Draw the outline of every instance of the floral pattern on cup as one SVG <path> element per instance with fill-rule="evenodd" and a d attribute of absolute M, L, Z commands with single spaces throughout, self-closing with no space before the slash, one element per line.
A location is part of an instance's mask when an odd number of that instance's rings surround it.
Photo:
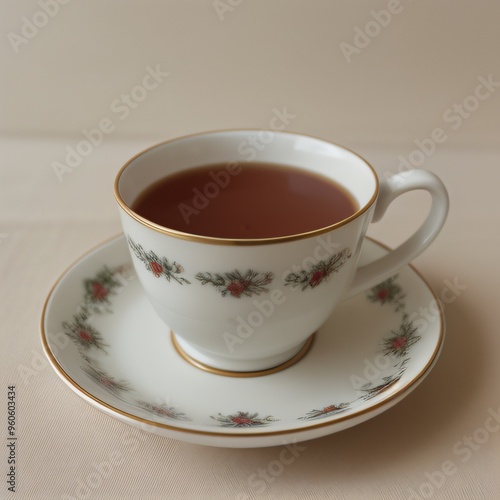
<path fill-rule="evenodd" d="M 256 271 L 249 269 L 246 273 L 242 273 L 238 270 L 224 273 L 220 273 L 200 272 L 195 275 L 196 279 L 200 281 L 202 285 L 211 284 L 223 297 L 228 296 L 236 298 L 249 297 L 266 293 L 270 290 L 265 286 L 270 284 L 274 278 L 274 274 L 271 272 L 260 273 Z"/>
<path fill-rule="evenodd" d="M 269 415 L 265 417 L 258 417 L 259 413 L 254 413 L 238 411 L 238 412 L 228 415 L 219 414 L 215 416 L 210 417 L 215 420 L 224 427 L 246 427 L 265 426 L 279 420 Z"/>
<path fill-rule="evenodd" d="M 298 272 L 290 272 L 285 278 L 285 286 L 290 285 L 294 288 L 299 288 L 303 291 L 310 288 L 314 288 L 327 281 L 332 275 L 340 270 L 349 258 L 351 258 L 351 250 L 348 248 L 345 249 L 329 258 L 318 262 L 309 267 L 307 270 L 303 269 Z"/>
<path fill-rule="evenodd" d="M 152 250 L 146 252 L 141 245 L 136 243 L 129 237 L 127 237 L 128 244 L 137 258 L 144 263 L 146 269 L 150 272 L 157 278 L 163 277 L 168 281 L 174 281 L 182 285 L 191 283 L 188 280 L 180 275 L 184 272 L 184 267 L 175 261 L 171 262 L 166 257 L 160 257 Z"/>

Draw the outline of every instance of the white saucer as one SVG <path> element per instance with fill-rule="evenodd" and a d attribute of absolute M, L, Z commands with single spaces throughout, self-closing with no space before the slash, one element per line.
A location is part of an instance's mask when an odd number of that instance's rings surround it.
<path fill-rule="evenodd" d="M 270 375 L 250 378 L 232 378 L 205 372 L 191 365 L 177 353 L 172 343 L 169 330 L 158 318 L 144 296 L 134 273 L 125 238 L 121 236 L 89 252 L 68 270 L 53 287 L 45 305 L 42 318 L 42 340 L 45 351 L 56 372 L 69 387 L 90 404 L 119 420 L 153 433 L 193 443 L 226 447 L 256 447 L 278 445 L 316 438 L 348 428 L 378 415 L 403 399 L 424 379 L 437 360 L 444 339 L 444 322 L 436 298 L 421 277 L 410 267 L 403 268 L 396 277 L 373 289 L 340 304 L 334 314 L 317 333 L 314 343 L 305 357 L 290 368 Z M 361 261 L 367 262 L 386 252 L 381 245 L 367 239 Z"/>

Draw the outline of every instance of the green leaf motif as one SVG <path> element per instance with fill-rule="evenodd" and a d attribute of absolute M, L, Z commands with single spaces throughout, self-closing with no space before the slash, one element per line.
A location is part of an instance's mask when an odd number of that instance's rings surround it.
<path fill-rule="evenodd" d="M 196 274 L 196 278 L 203 285 L 211 284 L 223 297 L 227 296 L 231 296 L 238 299 L 244 296 L 249 297 L 266 293 L 270 290 L 265 286 L 270 284 L 274 278 L 274 274 L 271 272 L 260 273 L 250 269 L 244 274 L 237 270 L 221 274 L 221 273 L 200 272 Z"/>
<path fill-rule="evenodd" d="M 301 270 L 298 272 L 290 272 L 285 279 L 285 286 L 289 285 L 295 288 L 299 288 L 303 291 L 310 288 L 314 288 L 321 284 L 327 282 L 332 275 L 340 270 L 351 256 L 351 250 L 348 248 L 345 249 L 326 260 L 322 260 L 316 263 L 306 270 Z"/>
<path fill-rule="evenodd" d="M 160 257 L 153 251 L 146 252 L 141 245 L 136 243 L 128 236 L 127 240 L 130 247 L 137 258 L 144 263 L 146 269 L 150 272 L 157 278 L 163 277 L 168 281 L 174 281 L 182 285 L 185 284 L 190 284 L 189 280 L 179 275 L 184 272 L 184 267 L 175 261 L 171 262 L 166 257 Z"/>

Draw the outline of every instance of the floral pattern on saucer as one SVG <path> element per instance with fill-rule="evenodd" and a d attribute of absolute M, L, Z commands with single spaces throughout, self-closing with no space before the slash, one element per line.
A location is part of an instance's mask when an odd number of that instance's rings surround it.
<path fill-rule="evenodd" d="M 398 275 L 391 277 L 370 289 L 366 297 L 372 302 L 376 303 L 377 302 L 382 305 L 389 304 L 393 304 L 395 307 L 395 313 L 405 308 L 405 304 L 403 301 L 406 295 L 397 281 Z"/>
<path fill-rule="evenodd" d="M 152 404 L 141 400 L 137 400 L 137 405 L 143 409 L 147 410 L 149 412 L 161 417 L 173 420 L 182 421 L 191 421 L 185 414 L 174 407 L 170 406 L 167 404 Z"/>
<path fill-rule="evenodd" d="M 97 273 L 94 278 L 84 280 L 85 295 L 84 296 L 84 303 L 89 311 L 102 312 L 109 311 L 108 307 L 111 306 L 111 297 L 117 293 L 124 283 L 123 279 L 126 278 L 126 270 L 122 268 L 118 268 L 112 270 L 105 266 L 102 270 Z"/>
<path fill-rule="evenodd" d="M 105 343 L 103 336 L 92 324 L 92 316 L 101 314 L 112 313 L 112 300 L 134 275 L 131 266 L 121 266 L 111 269 L 105 266 L 91 278 L 83 280 L 83 299 L 72 319 L 62 323 L 64 332 L 76 345 L 82 361 L 81 370 L 102 388 L 125 402 L 162 419 L 187 422 L 192 421 L 191 417 L 176 407 L 166 403 L 145 401 L 143 397 L 134 397 L 135 392 L 129 381 L 114 376 L 101 368 L 94 354 L 108 355 L 109 344 Z M 383 307 L 392 306 L 395 314 L 401 314 L 401 319 L 398 327 L 381 340 L 379 352 L 392 361 L 393 373 L 355 388 L 359 396 L 351 401 L 329 402 L 326 406 L 310 410 L 296 420 L 308 421 L 331 417 L 354 408 L 358 402 L 366 401 L 375 397 L 398 383 L 406 370 L 405 366 L 409 361 L 412 346 L 420 340 L 417 330 L 405 310 L 405 293 L 395 275 L 369 290 L 366 296 L 371 303 L 378 303 Z M 230 295 L 237 298 L 243 295 L 249 296 L 267 291 L 266 285 L 274 279 L 273 273 L 259 273 L 249 269 L 244 275 L 236 270 L 225 274 L 198 273 L 197 278 L 204 284 L 210 284 L 216 288 L 222 296 Z M 238 428 L 269 426 L 281 420 L 270 415 L 260 417 L 258 412 L 238 411 L 231 414 L 218 413 L 209 417 L 220 426 Z M 345 249 L 334 259 L 337 265 L 348 257 Z M 326 274 L 334 272 L 335 265 L 331 259 L 325 265 L 328 270 Z M 307 281 L 306 286 L 314 287 Z M 314 277 L 314 272 L 309 280 Z"/>
<path fill-rule="evenodd" d="M 392 355 L 396 357 L 402 358 L 408 355 L 410 347 L 420 340 L 420 336 L 416 335 L 417 329 L 413 324 L 413 322 L 408 320 L 408 315 L 404 314 L 400 325 L 397 331 L 391 331 L 392 335 L 386 338 L 382 342 L 382 351 L 384 355 Z"/>
<path fill-rule="evenodd" d="M 87 363 L 82 366 L 82 369 L 93 381 L 97 383 L 106 390 L 116 396 L 121 396 L 123 391 L 129 391 L 130 387 L 129 383 L 123 380 L 118 380 L 111 376 L 106 372 L 101 369 L 97 362 L 85 355 L 84 359 Z"/>
<path fill-rule="evenodd" d="M 65 333 L 81 348 L 87 350 L 92 346 L 105 352 L 105 349 L 108 345 L 104 343 L 102 336 L 98 331 L 89 324 L 85 322 L 86 318 L 81 315 L 74 315 L 72 322 L 64 322 L 62 325 Z"/>
<path fill-rule="evenodd" d="M 283 445 L 283 439 L 293 438 L 298 441 L 326 436 L 365 421 L 397 404 L 423 381 L 435 365 L 443 346 L 444 320 L 440 309 L 423 323 L 417 311 L 438 299 L 422 278 L 409 265 L 402 268 L 399 274 L 363 294 L 358 294 L 341 305 L 338 310 L 320 329 L 315 343 L 307 356 L 285 371 L 262 377 L 238 378 L 217 376 L 197 369 L 184 361 L 169 340 L 163 324 L 155 314 L 137 279 L 137 261 L 123 235 L 88 253 L 59 278 L 46 300 L 42 314 L 41 331 L 44 350 L 57 375 L 83 400 L 112 417 L 147 432 L 196 444 L 241 448 Z M 369 262 L 389 251 L 369 239 L 362 250 L 361 263 Z M 184 275 L 195 286 L 202 287 L 193 274 Z M 220 295 L 212 286 L 207 285 L 207 294 Z"/>
<path fill-rule="evenodd" d="M 374 303 L 378 303 L 382 306 L 387 305 L 392 305 L 395 313 L 401 313 L 401 319 L 398 329 L 383 339 L 381 343 L 380 352 L 384 357 L 389 357 L 392 361 L 395 372 L 390 375 L 384 376 L 376 382 L 369 382 L 356 389 L 360 394 L 358 398 L 350 402 L 336 403 L 325 407 L 321 410 L 312 410 L 299 419 L 305 420 L 323 418 L 345 411 L 356 404 L 357 400 L 366 401 L 375 397 L 398 383 L 406 370 L 405 366 L 410 360 L 409 354 L 412 346 L 422 338 L 416 334 L 417 330 L 406 311 L 404 299 L 406 294 L 398 282 L 398 274 L 371 288 L 366 295 L 367 299 Z"/>
<path fill-rule="evenodd" d="M 309 288 L 314 288 L 328 280 L 331 276 L 333 274 L 339 271 L 351 256 L 351 250 L 348 248 L 345 249 L 326 260 L 322 260 L 316 263 L 306 270 L 302 270 L 298 272 L 290 272 L 285 278 L 285 286 L 290 285 L 294 288 L 299 288 L 303 291 Z"/>
<path fill-rule="evenodd" d="M 211 418 L 217 421 L 222 427 L 245 427 L 266 426 L 273 422 L 279 421 L 272 416 L 260 417 L 258 413 L 254 413 L 238 411 L 234 414 L 224 415 L 220 413 L 215 416 L 211 416 Z"/>
<path fill-rule="evenodd" d="M 342 403 L 338 404 L 332 404 L 323 408 L 319 410 L 313 410 L 309 412 L 303 417 L 299 417 L 299 420 L 309 420 L 331 416 L 345 411 L 350 408 L 350 403 Z"/>
<path fill-rule="evenodd" d="M 110 297 L 118 294 L 121 288 L 127 286 L 129 280 L 135 276 L 131 265 L 124 265 L 111 269 L 105 266 L 92 277 L 83 281 L 84 293 L 83 299 L 71 321 L 64 321 L 62 325 L 64 333 L 75 343 L 83 363 L 80 368 L 87 376 L 105 390 L 122 400 L 152 414 L 168 419 L 182 421 L 190 420 L 184 413 L 174 407 L 163 404 L 153 404 L 140 399 L 135 399 L 125 395 L 133 393 L 133 388 L 128 381 L 116 378 L 103 369 L 93 355 L 99 352 L 109 355 L 105 347 L 111 347 L 104 342 L 102 334 L 90 323 L 93 315 L 113 312 Z"/>
<path fill-rule="evenodd" d="M 94 314 L 112 312 L 111 305 L 112 305 L 111 298 L 118 293 L 121 288 L 126 285 L 133 275 L 132 270 L 129 266 L 119 266 L 113 269 L 104 266 L 96 275 L 83 281 L 84 291 L 84 295 L 82 301 L 79 305 L 71 321 L 66 321 L 62 323 L 64 333 L 70 337 L 79 349 L 88 350 L 91 346 L 106 352 L 105 347 L 108 347 L 100 333 L 88 323 L 88 319 Z"/>
<path fill-rule="evenodd" d="M 373 386 L 373 384 L 368 384 L 360 389 L 365 394 L 360 398 L 366 401 L 373 398 L 381 393 L 385 391 L 397 383 L 401 378 L 405 370 L 401 370 L 399 373 L 383 378 L 383 381 L 379 385 Z"/>

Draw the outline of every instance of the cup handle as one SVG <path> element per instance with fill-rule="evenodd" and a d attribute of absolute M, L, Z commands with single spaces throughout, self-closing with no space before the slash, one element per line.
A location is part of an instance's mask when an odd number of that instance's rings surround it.
<path fill-rule="evenodd" d="M 438 177 L 429 171 L 418 169 L 394 175 L 385 181 L 381 181 L 379 193 L 374 212 L 372 222 L 376 222 L 380 220 L 393 200 L 402 194 L 410 191 L 423 189 L 429 192 L 432 198 L 432 204 L 428 216 L 417 231 L 398 247 L 379 259 L 358 268 L 351 285 L 345 294 L 343 298 L 346 299 L 358 293 L 379 283 L 389 277 L 424 251 L 434 240 L 442 228 L 447 216 L 449 204 L 448 194 L 444 185 Z"/>

